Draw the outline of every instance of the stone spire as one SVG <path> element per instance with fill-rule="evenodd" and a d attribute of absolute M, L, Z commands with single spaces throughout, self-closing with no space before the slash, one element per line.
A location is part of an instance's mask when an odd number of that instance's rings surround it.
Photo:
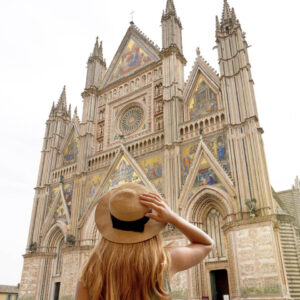
<path fill-rule="evenodd" d="M 224 4 L 223 9 L 222 17 L 221 21 L 222 23 L 227 20 L 231 18 L 232 15 L 230 7 L 227 1 L 228 0 L 224 0 Z"/>
<path fill-rule="evenodd" d="M 67 111 L 66 96 L 66 86 L 64 86 L 56 107 L 57 109 L 63 111 Z"/>
<path fill-rule="evenodd" d="M 91 86 L 98 87 L 99 86 L 105 74 L 106 70 L 106 63 L 103 57 L 103 48 L 102 41 L 101 41 L 99 46 L 99 39 L 97 36 L 93 51 L 90 55 L 87 65 L 88 65 L 86 84 L 86 88 L 88 88 L 93 87 Z"/>
<path fill-rule="evenodd" d="M 161 21 L 162 25 L 162 47 L 163 49 L 167 49 L 171 47 L 177 47 L 180 53 L 182 54 L 183 50 L 182 49 L 182 25 L 179 17 L 177 16 L 175 6 L 173 0 L 167 0 L 166 9 L 163 13 Z"/>
<path fill-rule="evenodd" d="M 99 56 L 99 50 L 98 35 L 96 38 L 95 46 L 94 44 L 94 49 L 92 55 L 93 56 Z"/>
<path fill-rule="evenodd" d="M 221 29 L 219 19 L 217 15 L 216 17 L 216 31 L 220 31 Z"/>
<path fill-rule="evenodd" d="M 174 13 L 176 16 L 176 11 L 175 6 L 173 0 L 167 0 L 166 9 L 165 13 L 167 14 L 172 13 Z"/>

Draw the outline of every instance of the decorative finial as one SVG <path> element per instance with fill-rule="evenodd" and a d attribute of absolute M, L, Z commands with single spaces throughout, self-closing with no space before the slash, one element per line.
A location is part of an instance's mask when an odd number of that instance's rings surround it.
<path fill-rule="evenodd" d="M 197 56 L 200 56 L 200 48 L 198 47 L 197 46 L 196 51 Z"/>
<path fill-rule="evenodd" d="M 134 23 L 133 19 L 135 11 L 132 11 L 130 12 L 131 18 L 130 24 L 133 25 Z"/>

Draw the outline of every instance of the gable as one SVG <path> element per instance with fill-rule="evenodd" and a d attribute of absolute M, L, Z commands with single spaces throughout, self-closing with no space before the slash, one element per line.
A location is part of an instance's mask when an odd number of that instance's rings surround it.
<path fill-rule="evenodd" d="M 124 77 L 126 77 L 132 74 L 138 70 L 146 66 L 151 63 L 159 60 L 158 56 L 154 54 L 146 44 L 142 42 L 139 38 L 132 34 L 130 34 L 122 43 L 111 65 L 109 69 L 107 78 L 104 87 Z"/>
<path fill-rule="evenodd" d="M 104 189 L 104 193 L 108 191 L 112 188 L 114 188 L 122 185 L 125 183 L 131 182 L 145 185 L 144 184 L 141 178 L 125 156 L 123 155 L 122 157 L 111 174 L 107 181 Z"/>
<path fill-rule="evenodd" d="M 130 154 L 123 145 L 120 145 L 120 150 L 118 154 L 113 161 L 107 171 L 102 174 L 96 175 L 91 176 L 90 180 L 91 180 L 92 187 L 87 189 L 86 191 L 91 193 L 90 199 L 89 199 L 85 210 L 82 211 L 82 216 L 79 226 L 83 226 L 88 217 L 92 212 L 100 197 L 105 193 L 112 189 L 129 182 L 137 183 L 146 186 L 158 194 L 158 190 L 155 184 L 157 179 L 161 180 L 160 174 L 161 170 L 159 165 L 156 164 L 160 161 L 162 162 L 162 159 L 158 158 L 151 159 L 156 166 L 151 170 L 155 170 L 156 175 L 151 176 L 152 180 L 149 179 L 139 164 Z"/>
<path fill-rule="evenodd" d="M 214 169 L 208 161 L 208 160 L 203 153 L 200 160 L 200 164 L 198 166 L 197 171 L 194 177 L 193 184 L 191 188 L 189 193 L 188 198 L 190 198 L 198 191 L 200 187 L 204 186 L 208 186 L 208 185 L 217 187 L 225 191 L 227 191 L 223 183 L 221 182 Z"/>
<path fill-rule="evenodd" d="M 197 119 L 205 116 L 211 113 L 218 111 L 220 108 L 218 102 L 216 89 L 206 80 L 203 74 L 199 74 L 199 75 L 189 95 L 187 102 L 187 119 L 190 120 Z"/>
<path fill-rule="evenodd" d="M 193 160 L 192 164 L 189 169 L 188 175 L 185 182 L 181 193 L 179 202 L 181 203 L 188 200 L 199 191 L 203 188 L 212 187 L 222 190 L 230 194 L 234 194 L 233 182 L 232 181 L 222 166 L 220 161 L 218 161 L 214 155 L 209 149 L 203 140 L 201 140 L 198 146 L 195 154 Z"/>

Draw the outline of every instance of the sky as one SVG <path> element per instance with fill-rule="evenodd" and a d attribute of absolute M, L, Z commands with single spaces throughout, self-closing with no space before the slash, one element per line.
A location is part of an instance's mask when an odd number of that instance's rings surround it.
<path fill-rule="evenodd" d="M 72 105 L 72 110 L 77 106 L 80 117 L 82 110 L 82 101 L 81 94 L 84 90 L 87 58 L 92 51 L 97 36 L 103 41 L 104 55 L 109 65 L 129 26 L 132 11 L 135 24 L 151 39 L 161 47 L 161 31 L 160 22 L 162 11 L 165 7 L 166 0 L 109 0 L 50 0 L 1 0 L 0 5 L 0 133 L 1 140 L 0 160 L 0 284 L 15 285 L 20 282 L 23 262 L 22 256 L 25 252 L 37 176 L 46 122 L 53 102 L 57 102 L 64 85 L 66 85 L 67 103 Z M 298 17 L 300 4 L 298 0 L 229 0 L 229 4 L 234 7 L 250 47 L 249 52 L 260 123 L 264 130 L 263 138 L 271 184 L 276 191 L 290 189 L 296 176 L 300 174 L 300 140 L 299 136 L 300 102 L 299 87 L 300 49 Z M 200 47 L 201 55 L 218 71 L 217 51 L 212 49 L 215 45 L 215 15 L 221 15 L 224 0 L 175 0 L 176 9 L 183 25 L 183 40 L 184 54 L 188 62 L 185 69 L 185 78 L 188 77 L 196 57 L 196 48 Z"/>

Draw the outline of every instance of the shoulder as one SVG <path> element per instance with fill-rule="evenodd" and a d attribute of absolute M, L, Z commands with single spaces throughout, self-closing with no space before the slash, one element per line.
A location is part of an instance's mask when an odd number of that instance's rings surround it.
<path fill-rule="evenodd" d="M 76 294 L 75 300 L 89 300 L 89 295 L 88 290 L 87 288 L 81 280 L 80 279 L 77 283 Z"/>

